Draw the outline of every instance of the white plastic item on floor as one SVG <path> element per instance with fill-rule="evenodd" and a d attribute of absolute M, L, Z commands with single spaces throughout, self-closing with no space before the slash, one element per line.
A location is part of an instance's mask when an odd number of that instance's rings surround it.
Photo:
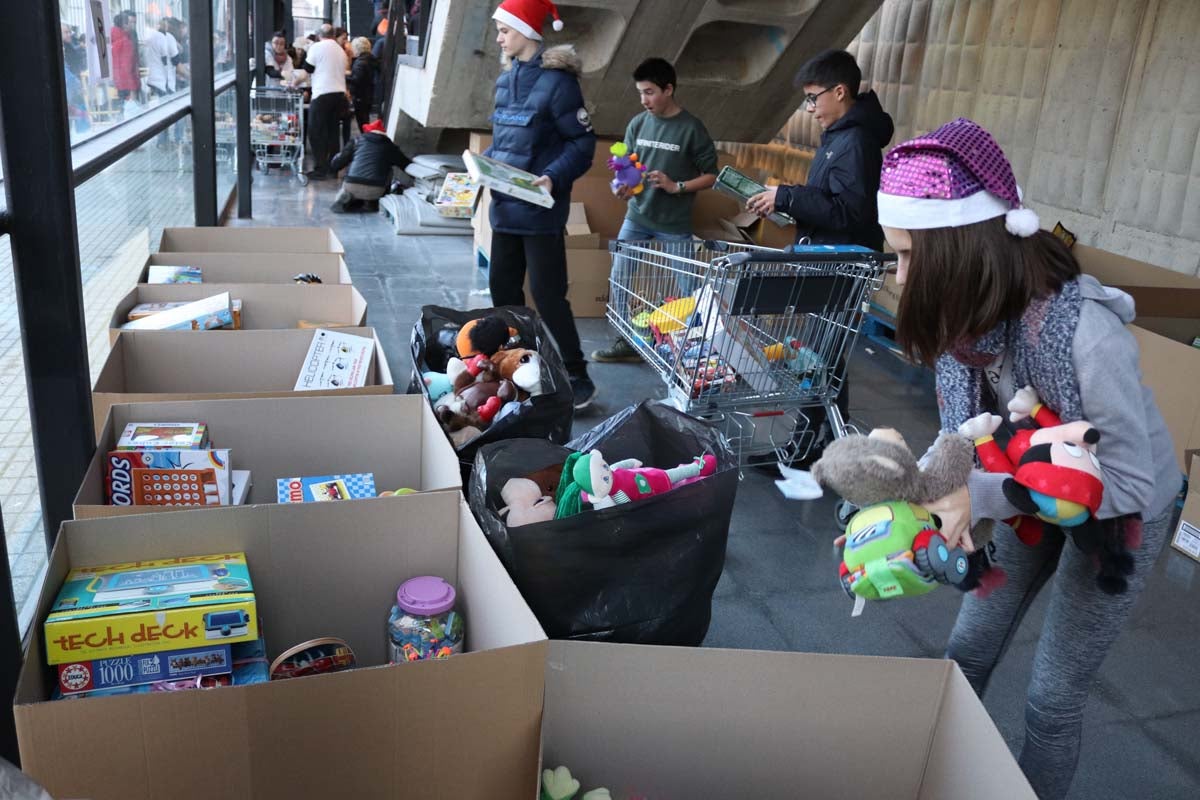
<path fill-rule="evenodd" d="M 458 219 L 442 217 L 433 205 L 420 198 L 417 192 L 408 191 L 401 195 L 389 194 L 380 199 L 380 211 L 391 219 L 394 231 L 398 235 L 442 235 L 473 236 L 473 231 L 470 219 Z"/>

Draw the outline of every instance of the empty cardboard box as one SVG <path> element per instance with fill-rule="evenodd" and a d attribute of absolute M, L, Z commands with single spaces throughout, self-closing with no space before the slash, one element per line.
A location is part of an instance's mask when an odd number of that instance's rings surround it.
<path fill-rule="evenodd" d="M 422 395 L 389 395 L 344 397 L 298 397 L 121 404 L 111 406 L 109 416 L 73 505 L 76 519 L 168 512 L 171 508 L 156 506 L 113 506 L 105 504 L 106 457 L 129 422 L 189 421 L 206 422 L 212 446 L 230 449 L 233 469 L 250 471 L 252 483 L 246 502 L 250 504 L 276 504 L 276 479 L 373 472 L 376 492 L 407 488 L 419 491 L 462 491 L 458 458 Z"/>
<path fill-rule="evenodd" d="M 14 703 L 22 768 L 56 797 L 101 800 L 326 797 L 533 797 L 537 765 L 546 645 L 544 634 L 456 491 L 344 503 L 236 508 L 64 523 L 52 553 Z M 270 659 L 297 643 L 325 636 L 341 637 L 355 650 L 358 670 L 238 687 L 50 701 L 51 676 L 44 664 L 41 625 L 70 567 L 233 551 L 246 553 Z M 457 609 L 465 616 L 466 652 L 444 660 L 386 666 L 385 625 L 398 585 L 412 576 L 440 575 L 457 587 Z"/>
<path fill-rule="evenodd" d="M 565 765 L 580 782 L 582 792 L 605 785 L 616 797 L 681 798 L 781 798 L 900 797 L 926 799 L 1016 800 L 1035 796 L 989 716 L 958 667 L 951 661 L 551 641 L 547 665 L 542 759 L 545 769 Z"/>
<path fill-rule="evenodd" d="M 158 285 L 140 284 L 119 300 L 110 321 L 110 341 L 115 342 L 121 326 L 128 321 L 128 312 L 140 303 L 193 301 L 228 292 L 231 298 L 242 301 L 242 329 L 249 330 L 297 328 L 300 321 L 305 320 L 318 323 L 362 327 L 366 322 L 367 303 L 353 285 L 247 284 L 216 283 Z M 224 335 L 227 331 L 207 331 L 208 335 Z"/>
<path fill-rule="evenodd" d="M 301 396 L 386 395 L 395 391 L 386 356 L 373 328 L 362 328 L 339 328 L 337 332 L 374 339 L 375 350 L 364 387 L 297 392 L 294 388 L 314 336 L 314 330 L 249 330 L 238 332 L 237 346 L 231 347 L 227 338 L 212 336 L 197 336 L 191 331 L 126 331 L 115 341 L 91 390 L 96 434 L 99 438 L 111 405 L 129 403 Z"/>
<path fill-rule="evenodd" d="M 344 253 L 343 245 L 331 229 L 319 227 L 171 227 L 163 229 L 158 248 L 160 252 L 290 253 Z"/>
<path fill-rule="evenodd" d="M 343 256 L 335 253 L 291 253 L 287 254 L 267 253 L 158 252 L 150 255 L 138 279 L 138 283 L 144 284 L 148 282 L 149 267 L 153 265 L 186 266 L 201 268 L 203 283 L 292 283 L 295 275 L 307 273 L 317 276 L 323 284 L 348 284 L 353 283 Z"/>

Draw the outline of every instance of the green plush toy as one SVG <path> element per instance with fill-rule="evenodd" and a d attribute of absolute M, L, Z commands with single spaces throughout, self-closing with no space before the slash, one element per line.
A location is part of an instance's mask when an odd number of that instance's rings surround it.
<path fill-rule="evenodd" d="M 568 767 L 560 766 L 553 770 L 547 769 L 543 771 L 542 777 L 541 800 L 571 800 L 580 789 L 580 782 L 573 778 Z"/>

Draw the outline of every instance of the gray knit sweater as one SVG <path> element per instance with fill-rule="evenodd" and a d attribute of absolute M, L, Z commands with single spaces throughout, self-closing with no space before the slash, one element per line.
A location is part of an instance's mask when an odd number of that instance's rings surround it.
<path fill-rule="evenodd" d="M 1096 516 L 1102 519 L 1138 512 L 1147 521 L 1159 518 L 1168 509 L 1182 485 L 1181 474 L 1175 458 L 1173 442 L 1150 389 L 1142 384 L 1138 344 L 1125 325 L 1134 319 L 1134 301 L 1127 293 L 1105 286 L 1086 274 L 1079 281 L 1083 302 L 1072 350 L 1084 416 L 1102 433 L 1096 452 L 1103 468 L 1104 498 Z M 1001 488 L 1006 475 L 974 471 L 968 482 L 972 508 L 972 526 L 982 519 L 1004 520 L 1022 513 L 1008 502 Z M 1007 419 L 1007 411 L 992 410 Z"/>

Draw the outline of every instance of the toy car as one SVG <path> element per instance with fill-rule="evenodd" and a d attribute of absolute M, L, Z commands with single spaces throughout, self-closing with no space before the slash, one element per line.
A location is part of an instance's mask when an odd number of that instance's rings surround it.
<path fill-rule="evenodd" d="M 865 507 L 855 513 L 846 529 L 846 544 L 839 572 L 841 585 L 849 596 L 870 599 L 887 599 L 903 596 L 917 596 L 930 592 L 940 583 L 960 585 L 968 575 L 968 558 L 961 548 L 949 548 L 940 533 L 940 521 L 924 507 L 904 502 L 888 502 Z"/>

